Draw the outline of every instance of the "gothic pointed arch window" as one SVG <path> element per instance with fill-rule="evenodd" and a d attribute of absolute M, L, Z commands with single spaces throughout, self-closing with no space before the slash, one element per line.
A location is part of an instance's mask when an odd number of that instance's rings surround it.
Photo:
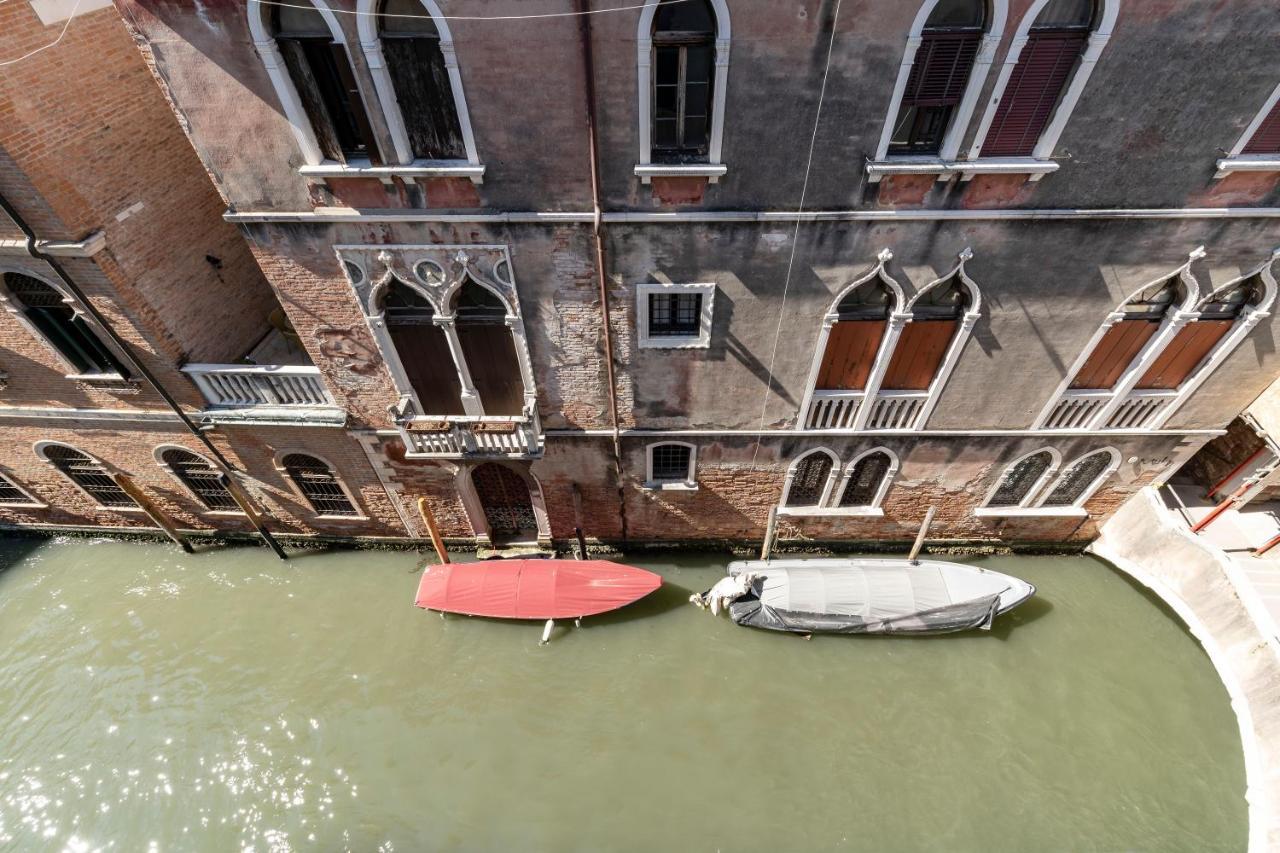
<path fill-rule="evenodd" d="M 985 506 L 995 508 L 1021 507 L 1029 504 L 1044 483 L 1050 477 L 1057 466 L 1058 457 L 1055 451 L 1047 448 L 1026 455 L 1013 462 L 1003 472 L 1000 479 L 986 501 Z"/>
<path fill-rule="evenodd" d="M 1141 354 L 1148 343 L 1158 332 L 1167 318 L 1186 299 L 1186 288 L 1178 274 L 1167 279 L 1148 286 L 1132 296 L 1117 309 L 1123 316 L 1108 329 L 1070 383 L 1070 389 L 1112 389 L 1129 367 Z"/>
<path fill-rule="evenodd" d="M 468 278 L 453 296 L 453 309 L 459 343 L 474 386 L 486 415 L 521 415 L 524 410 L 525 392 L 521 368 L 512 331 L 508 324 L 509 309 L 505 302 L 490 289 Z"/>
<path fill-rule="evenodd" d="M 428 160 L 468 159 L 462 126 L 439 29 L 421 0 L 382 0 L 378 22 L 378 35 L 399 112 L 413 157 Z"/>
<path fill-rule="evenodd" d="M 819 507 L 826 503 L 832 483 L 832 472 L 837 460 L 830 451 L 820 448 L 806 453 L 792 463 L 787 476 L 787 491 L 783 504 L 787 507 Z"/>
<path fill-rule="evenodd" d="M 379 161 L 377 144 L 345 45 L 313 2 L 302 0 L 290 5 L 272 5 L 268 14 L 270 32 L 322 156 L 337 162 L 365 159 L 374 162 Z M 250 14 L 261 14 L 263 4 L 254 4 Z"/>
<path fill-rule="evenodd" d="M 95 330 L 68 302 L 62 293 L 39 279 L 21 273 L 10 272 L 2 274 L 4 288 L 23 318 L 71 366 L 75 373 L 87 376 L 118 376 L 128 379 L 129 373 L 120 360 L 102 341 Z"/>
<path fill-rule="evenodd" d="M 427 416 L 464 415 L 459 375 L 443 328 L 435 321 L 436 311 L 429 301 L 413 287 L 393 278 L 383 293 L 381 307 L 386 328 L 403 371 L 420 405 L 420 412 Z"/>
<path fill-rule="evenodd" d="M 118 509 L 137 508 L 137 504 L 119 485 L 100 461 L 70 446 L 53 443 L 38 448 L 39 454 L 64 476 L 101 506 Z"/>
<path fill-rule="evenodd" d="M 317 515 L 325 516 L 358 517 L 359 513 L 345 486 L 328 463 L 317 457 L 300 453 L 291 453 L 282 457 L 280 464 L 284 472 Z"/>
<path fill-rule="evenodd" d="M 1109 447 L 1086 455 L 1071 463 L 1048 489 L 1040 505 L 1046 507 L 1071 507 L 1083 505 L 1092 495 L 1106 478 L 1110 474 L 1119 466 L 1120 458 L 1119 452 Z"/>
<path fill-rule="evenodd" d="M 222 473 L 207 459 L 193 452 L 177 447 L 169 447 L 159 452 L 159 461 L 207 510 L 220 512 L 239 511 L 239 506 L 226 485 Z"/>
<path fill-rule="evenodd" d="M 930 388 L 961 328 L 963 319 L 972 306 L 972 294 L 957 270 L 946 279 L 933 284 L 913 302 L 910 309 L 911 319 L 904 327 L 889 363 L 881 388 L 887 390 L 924 391 Z"/>
<path fill-rule="evenodd" d="M 821 363 L 814 388 L 820 390 L 865 390 L 887 328 L 888 318 L 894 307 L 894 294 L 884 280 L 878 275 L 869 281 L 854 287 L 843 296 L 834 308 L 835 320 L 828 333 Z"/>
<path fill-rule="evenodd" d="M 1243 315 L 1258 305 L 1264 297 L 1265 289 L 1260 274 L 1256 274 L 1211 294 L 1197 306 L 1198 316 L 1180 329 L 1165 346 L 1134 387 L 1140 389 L 1177 389 L 1201 367 Z"/>
<path fill-rule="evenodd" d="M 897 466 L 895 459 L 886 449 L 876 449 L 863 454 L 854 460 L 850 466 L 837 505 L 842 508 L 879 507 Z"/>

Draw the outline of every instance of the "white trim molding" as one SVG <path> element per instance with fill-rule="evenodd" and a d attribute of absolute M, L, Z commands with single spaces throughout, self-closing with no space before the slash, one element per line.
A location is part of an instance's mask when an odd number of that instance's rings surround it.
<path fill-rule="evenodd" d="M 1073 509 L 1081 509 L 1106 480 L 1110 478 L 1118 470 L 1122 460 L 1122 454 L 1115 448 L 1110 446 L 1085 453 L 1074 460 L 1064 468 L 1052 482 L 1045 485 L 1034 507 L 1065 513 Z M 1084 487 L 1070 504 L 1062 506 L 1045 506 L 1045 501 L 1059 486 L 1063 485 L 1076 468 L 1084 464 L 1091 458 L 1101 454 L 1106 454 L 1110 457 L 1108 463 L 1100 473 Z"/>
<path fill-rule="evenodd" d="M 709 183 L 715 183 L 727 171 L 722 162 L 725 107 L 731 38 L 731 25 L 727 0 L 710 0 L 716 20 L 715 58 L 711 121 L 706 164 L 653 164 L 652 159 L 652 38 L 653 20 L 660 0 L 646 0 L 638 20 L 636 45 L 637 51 L 638 119 L 639 160 L 634 172 L 647 185 L 653 177 L 706 177 Z"/>
<path fill-rule="evenodd" d="M 839 458 L 835 452 L 824 446 L 808 450 L 796 457 L 789 465 L 784 479 L 781 502 L 779 508 L 780 514 L 785 509 L 794 511 L 801 511 L 815 510 L 829 505 L 833 491 L 840 476 L 841 466 Z M 825 455 L 829 461 L 828 474 L 819 493 L 816 504 L 806 505 L 788 506 L 788 502 L 796 474 L 800 466 L 805 460 L 814 455 Z"/>
<path fill-rule="evenodd" d="M 789 493 L 797 464 L 816 450 L 823 450 L 834 457 L 833 453 L 824 447 L 809 451 L 797 458 L 788 469 L 783 491 L 783 499 L 778 508 L 778 515 L 797 517 L 854 517 L 875 518 L 884 516 L 882 503 L 900 468 L 899 457 L 886 446 L 875 446 L 856 455 L 841 468 L 837 460 L 833 465 L 831 473 L 819 504 L 815 506 L 791 507 L 786 506 L 786 498 Z M 888 457 L 889 465 L 877 486 L 871 504 L 852 506 L 839 506 L 858 463 L 876 453 Z"/>
<path fill-rule="evenodd" d="M 708 348 L 710 344 L 716 283 L 690 283 L 647 282 L 636 285 L 638 344 L 640 348 L 660 348 L 675 349 Z M 698 335 L 651 336 L 649 326 L 649 302 L 654 294 L 693 293 L 702 295 Z"/>
<path fill-rule="evenodd" d="M 1110 40 L 1119 11 L 1120 0 L 1096 0 L 1103 8 L 1067 87 L 1033 150 L 1030 158 L 991 158 L 980 160 L 982 146 L 993 122 L 1009 81 L 1020 59 L 1035 20 L 1050 0 L 1035 0 L 1023 17 L 1008 49 L 990 100 L 983 115 L 967 158 L 973 165 L 969 168 L 957 167 L 965 181 L 985 171 L 976 167 L 986 163 L 1015 162 L 1024 168 L 1009 168 L 1008 173 L 1029 175 L 1029 180 L 1036 181 L 1058 167 L 1051 159 L 1058 141 L 1080 98 L 1098 60 Z"/>
<path fill-rule="evenodd" d="M 1058 450 L 1052 447 L 1041 447 L 1017 457 L 1001 469 L 999 475 L 987 492 L 980 506 L 974 509 L 975 516 L 1062 515 L 1055 509 L 1050 512 L 1036 506 L 1036 498 L 1047 483 L 1053 479 L 1061 465 L 1061 455 Z M 1017 466 L 1026 460 L 1044 453 L 1049 454 L 1049 464 L 1019 498 L 1017 505 L 993 506 L 989 504 Z"/>
<path fill-rule="evenodd" d="M 339 522 L 366 522 L 370 520 L 362 506 L 338 469 L 326 458 L 308 449 L 291 446 L 287 449 L 277 450 L 272 459 L 272 466 L 304 507 L 309 509 L 314 519 Z M 355 512 L 355 515 L 331 515 L 320 512 L 283 465 L 283 458 L 293 455 L 304 456 L 324 464 Z"/>
<path fill-rule="evenodd" d="M 96 455 L 66 442 L 54 440 L 42 440 L 32 443 L 33 450 L 37 457 L 47 464 L 66 480 L 99 510 L 128 513 L 146 513 L 143 507 L 137 505 L 131 506 L 109 506 L 103 503 L 48 457 L 46 452 L 50 447 L 57 446 L 66 448 L 87 458 L 92 462 L 100 466 L 104 475 L 110 477 L 113 471 L 119 471 L 116 467 L 107 463 Z"/>
<path fill-rule="evenodd" d="M 645 452 L 646 462 L 644 488 L 648 490 L 669 490 L 686 491 L 697 490 L 696 469 L 697 447 L 692 443 L 681 441 L 661 441 L 646 445 Z M 653 473 L 653 453 L 657 447 L 675 445 L 684 447 L 689 449 L 688 471 L 684 480 L 656 480 Z"/>
<path fill-rule="evenodd" d="M 98 229 L 79 241 L 59 240 L 36 240 L 34 246 L 41 253 L 57 257 L 68 257 L 83 258 L 92 257 L 106 247 L 105 233 Z M 0 255 L 16 255 L 29 256 L 29 241 L 16 239 L 0 239 Z"/>
<path fill-rule="evenodd" d="M 910 427 L 914 430 L 920 430 L 924 428 L 941 395 L 944 388 L 972 334 L 973 329 L 981 315 L 982 297 L 978 285 L 967 275 L 966 264 L 973 256 L 972 249 L 967 247 L 958 254 L 958 264 L 945 274 L 927 285 L 914 296 L 906 307 L 907 323 L 912 321 L 912 310 L 917 302 L 933 288 L 943 286 L 956 277 L 969 293 L 970 301 L 950 342 L 945 357 L 929 387 L 924 404 Z"/>
<path fill-rule="evenodd" d="M 1280 84 L 1278 84 L 1225 157 L 1217 161 L 1215 179 L 1219 179 L 1235 171 L 1254 171 L 1271 172 L 1280 171 L 1280 154 L 1245 155 L 1241 153 L 1266 118 L 1280 101 Z"/>
<path fill-rule="evenodd" d="M 884 167 L 910 165 L 919 167 L 918 173 L 937 174 L 940 180 L 951 174 L 947 166 L 954 163 L 1004 30 L 1008 14 L 1008 0 L 990 0 L 988 25 L 980 43 L 962 100 L 953 114 L 938 155 L 934 157 L 889 157 L 888 151 L 895 123 L 927 21 L 939 0 L 924 0 L 911 26 L 874 159 L 866 164 L 870 182 L 878 182 L 882 175 L 895 173 L 885 171 Z"/>

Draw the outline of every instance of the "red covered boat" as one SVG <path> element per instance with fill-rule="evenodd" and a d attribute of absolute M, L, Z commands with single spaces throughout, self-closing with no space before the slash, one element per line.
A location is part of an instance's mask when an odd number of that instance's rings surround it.
<path fill-rule="evenodd" d="M 424 568 L 415 604 L 425 609 L 476 616 L 536 620 L 576 619 L 617 609 L 639 600 L 661 586 L 661 577 L 646 570 L 602 560 L 517 559 L 434 565 Z"/>

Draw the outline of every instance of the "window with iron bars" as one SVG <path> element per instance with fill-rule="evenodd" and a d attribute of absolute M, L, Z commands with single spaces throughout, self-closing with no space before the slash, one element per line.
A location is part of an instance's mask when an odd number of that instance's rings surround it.
<path fill-rule="evenodd" d="M 650 295 L 648 333 L 650 337 L 696 336 L 700 334 L 703 295 L 699 293 L 656 293 Z"/>
<path fill-rule="evenodd" d="M 0 505 L 23 504 L 31 504 L 36 502 L 33 497 L 28 494 L 7 476 L 0 474 Z"/>
<path fill-rule="evenodd" d="M 238 511 L 239 507 L 224 481 L 222 473 L 204 458 L 192 452 L 174 448 L 164 452 L 161 458 L 175 476 L 209 511 Z"/>
<path fill-rule="evenodd" d="M 318 514 L 336 516 L 355 516 L 359 514 L 329 466 L 321 460 L 304 454 L 291 454 L 284 457 L 282 464 L 287 474 Z"/>
<path fill-rule="evenodd" d="M 660 444 L 651 448 L 651 477 L 653 482 L 686 482 L 692 479 L 690 467 L 692 448 L 681 444 Z"/>
<path fill-rule="evenodd" d="M 115 508 L 134 508 L 138 505 L 115 481 L 102 465 L 87 455 L 72 448 L 60 445 L 51 445 L 45 449 L 44 455 L 59 471 L 103 506 Z"/>

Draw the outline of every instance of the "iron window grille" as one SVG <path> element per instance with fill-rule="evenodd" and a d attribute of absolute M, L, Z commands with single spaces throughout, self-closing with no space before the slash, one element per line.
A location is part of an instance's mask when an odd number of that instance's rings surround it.
<path fill-rule="evenodd" d="M 839 507 L 860 507 L 873 506 L 883 480 L 892 465 L 888 453 L 876 452 L 863 457 L 856 463 L 839 502 Z"/>
<path fill-rule="evenodd" d="M 1005 471 L 998 487 L 988 502 L 988 506 L 997 507 L 1020 506 L 1052 464 L 1052 455 L 1047 451 L 1041 451 L 1024 458 Z"/>
<path fill-rule="evenodd" d="M 651 473 L 653 482 L 686 482 L 692 479 L 690 468 L 693 448 L 678 444 L 660 444 L 651 448 Z"/>
<path fill-rule="evenodd" d="M 1075 463 L 1059 480 L 1051 492 L 1043 501 L 1043 505 L 1049 507 L 1062 507 L 1074 505 L 1107 468 L 1111 461 L 1110 453 L 1103 451 L 1094 453 Z"/>
<path fill-rule="evenodd" d="M 317 458 L 302 454 L 291 454 L 284 457 L 282 464 L 287 474 L 318 514 L 333 516 L 357 516 L 358 513 L 334 473 L 327 464 Z"/>
<path fill-rule="evenodd" d="M 127 370 L 110 350 L 105 347 L 89 325 L 65 301 L 61 293 L 50 286 L 32 277 L 17 273 L 5 273 L 4 283 L 11 296 L 23 308 L 23 315 L 81 375 L 114 374 L 126 379 L 130 376 Z"/>
<path fill-rule="evenodd" d="M 209 511 L 236 511 L 240 509 L 223 479 L 223 474 L 204 458 L 194 453 L 178 449 L 164 451 L 161 458 L 175 476 Z"/>
<path fill-rule="evenodd" d="M 701 329 L 701 321 L 703 293 L 656 293 L 650 295 L 648 333 L 649 337 L 699 336 Z"/>
<path fill-rule="evenodd" d="M 785 505 L 789 507 L 814 507 L 820 504 L 832 466 L 832 459 L 824 452 L 814 452 L 798 463 L 794 473 Z"/>
<path fill-rule="evenodd" d="M 14 483 L 11 479 L 0 473 L 0 504 L 8 505 L 13 504 L 30 504 L 35 502 L 34 499 Z"/>
<path fill-rule="evenodd" d="M 115 481 L 102 465 L 83 453 L 72 448 L 59 445 L 51 445 L 44 452 L 45 457 L 64 475 L 88 494 L 101 505 L 114 508 L 136 508 L 137 504 Z"/>

